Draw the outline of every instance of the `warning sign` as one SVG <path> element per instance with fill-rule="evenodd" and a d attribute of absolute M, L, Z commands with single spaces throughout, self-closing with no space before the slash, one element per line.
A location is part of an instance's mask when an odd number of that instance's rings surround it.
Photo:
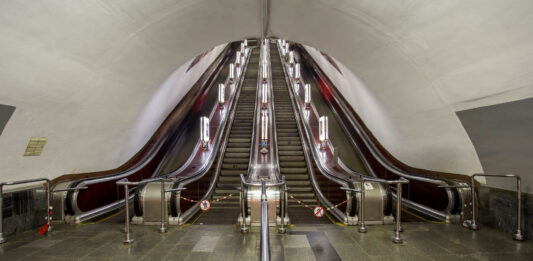
<path fill-rule="evenodd" d="M 315 217 L 319 218 L 323 217 L 324 213 L 324 211 L 323 207 L 319 206 L 318 206 L 314 208 L 313 213 Z"/>
<path fill-rule="evenodd" d="M 207 200 L 202 200 L 200 203 L 200 209 L 203 211 L 208 211 L 210 209 L 211 205 L 211 203 Z"/>

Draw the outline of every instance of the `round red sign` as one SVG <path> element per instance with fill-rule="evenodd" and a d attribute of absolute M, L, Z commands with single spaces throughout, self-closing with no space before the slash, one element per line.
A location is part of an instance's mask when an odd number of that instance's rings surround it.
<path fill-rule="evenodd" d="M 318 206 L 314 208 L 313 213 L 315 217 L 319 218 L 323 217 L 324 213 L 324 211 L 323 207 L 319 206 Z"/>
<path fill-rule="evenodd" d="M 206 211 L 210 209 L 211 205 L 211 203 L 207 200 L 202 200 L 200 203 L 200 208 L 202 211 Z"/>

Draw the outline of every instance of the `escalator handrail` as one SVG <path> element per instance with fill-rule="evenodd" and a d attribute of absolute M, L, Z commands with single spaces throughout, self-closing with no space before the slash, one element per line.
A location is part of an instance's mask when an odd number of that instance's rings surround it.
<path fill-rule="evenodd" d="M 374 158 L 383 166 L 388 170 L 397 175 L 406 179 L 419 181 L 442 186 L 446 186 L 451 184 L 443 179 L 427 177 L 409 173 L 396 167 L 377 149 L 377 145 L 372 141 L 366 132 L 359 123 L 349 111 L 346 106 L 346 104 L 339 99 L 337 90 L 332 89 L 332 96 L 339 105 L 349 122 L 355 130 L 371 153 Z M 444 188 L 448 197 L 448 205 L 445 211 L 442 211 L 427 207 L 409 200 L 407 198 L 402 200 L 406 202 L 406 206 L 414 208 L 433 217 L 438 217 L 438 219 L 449 221 L 450 219 L 450 212 L 454 207 L 456 197 L 452 190 L 454 188 Z M 317 65 L 313 58 L 308 54 L 304 54 L 307 60 L 312 61 L 311 64 L 316 73 L 327 78 Z M 363 175 L 345 167 L 344 169 L 356 175 Z M 360 157 L 367 167 L 369 165 L 365 157 Z M 338 119 L 339 118 L 337 110 L 332 110 Z M 375 175 L 371 167 L 369 168 L 374 177 Z M 299 49 L 303 49 L 301 45 Z M 396 196 L 394 192 L 392 196 Z M 341 121 L 342 125 L 345 123 Z"/>
<path fill-rule="evenodd" d="M 226 149 L 237 106 L 243 86 L 250 60 L 252 56 L 252 49 L 250 46 L 249 54 L 243 67 L 236 86 L 235 93 L 228 117 L 226 119 L 224 131 L 219 133 L 220 137 L 219 140 L 221 141 L 220 146 L 218 149 L 218 154 L 222 156 Z M 217 181 L 222 167 L 223 161 L 222 157 L 219 157 L 215 170 L 216 170 L 213 178 L 206 193 L 199 201 L 206 200 L 211 197 L 216 187 Z M 196 175 L 183 179 L 179 181 L 179 186 L 184 186 L 200 179 L 208 172 L 211 167 L 214 160 L 212 160 L 210 166 Z M 200 210 L 199 205 L 196 204 L 192 206 L 180 215 L 180 222 L 185 222 L 191 218 Z"/>
<path fill-rule="evenodd" d="M 301 110 L 300 106 L 296 105 L 295 96 L 292 90 L 289 77 L 285 67 L 283 64 L 283 58 L 279 49 L 278 44 L 278 54 L 281 60 L 281 65 L 284 72 L 286 83 L 289 90 L 289 95 L 291 99 L 292 106 L 298 130 L 304 141 L 301 143 L 303 149 L 305 160 L 310 176 L 312 185 L 320 202 L 328 209 L 331 209 L 331 213 L 340 221 L 344 222 L 346 219 L 346 214 L 341 211 L 337 208 L 331 208 L 335 205 L 328 200 L 322 192 L 318 184 L 318 181 L 312 165 L 310 161 L 311 157 L 309 154 L 310 150 L 316 162 L 317 156 L 312 148 L 311 150 L 308 145 L 310 134 L 307 129 L 302 127 Z M 342 186 L 351 187 L 351 183 L 346 181 L 327 171 L 323 170 L 323 166 L 316 164 L 322 174 L 326 174 L 325 177 Z M 301 134 L 305 133 L 305 135 Z"/>
<path fill-rule="evenodd" d="M 150 150 L 144 158 L 133 167 L 129 169 L 116 173 L 107 175 L 102 177 L 93 177 L 84 179 L 78 182 L 71 183 L 70 187 L 75 188 L 84 187 L 88 185 L 96 184 L 125 178 L 137 172 L 143 168 L 153 160 L 163 146 L 168 140 L 170 134 L 167 133 L 164 138 L 158 140 L 155 146 L 152 146 Z M 77 208 L 77 197 L 78 191 L 74 191 L 71 195 L 73 206 L 77 211 L 76 211 L 75 215 L 88 216 L 93 216 L 97 213 L 92 212 L 101 212 L 101 210 L 105 210 L 110 209 L 105 206 L 100 207 L 86 212 L 91 212 L 83 214 L 83 212 Z M 220 68 L 221 64 L 225 62 L 224 56 L 227 52 L 231 45 L 232 44 L 228 44 L 224 49 L 219 55 L 216 60 L 216 66 L 213 67 L 213 70 L 206 79 L 211 79 L 215 77 L 219 74 L 221 70 L 215 68 Z M 117 205 L 112 203 L 110 205 Z M 186 111 L 182 112 L 186 114 Z"/>

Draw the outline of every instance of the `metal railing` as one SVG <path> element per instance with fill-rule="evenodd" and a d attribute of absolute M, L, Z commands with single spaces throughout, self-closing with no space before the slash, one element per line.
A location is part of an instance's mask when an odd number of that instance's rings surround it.
<path fill-rule="evenodd" d="M 261 220 L 260 243 L 260 247 L 261 255 L 260 260 L 265 261 L 270 260 L 270 246 L 269 235 L 268 212 L 268 202 L 266 192 L 266 184 L 263 179 L 261 182 Z"/>
<path fill-rule="evenodd" d="M 168 182 L 175 182 L 179 180 L 179 178 L 169 178 L 165 179 L 161 179 L 161 221 L 160 232 L 164 234 L 167 230 L 166 225 L 166 221 L 168 216 L 167 212 L 166 199 L 166 193 L 171 192 L 180 192 L 186 189 L 185 187 L 179 188 L 169 189 L 165 189 L 165 183 Z M 181 212 L 178 208 L 178 220 L 179 218 L 179 213 Z M 177 194 L 178 198 L 181 194 Z"/>
<path fill-rule="evenodd" d="M 48 227 L 48 231 L 52 231 L 51 219 L 50 210 L 51 209 L 50 204 L 51 201 L 50 180 L 46 178 L 39 178 L 35 179 L 31 179 L 18 181 L 8 182 L 4 182 L 0 183 L 0 244 L 6 242 L 7 240 L 3 233 L 3 187 L 7 185 L 16 185 L 36 182 L 45 181 L 46 183 L 46 199 L 47 203 L 46 212 L 46 220 Z"/>
<path fill-rule="evenodd" d="M 284 223 L 284 218 L 287 212 L 287 193 L 288 189 L 286 183 L 285 176 L 283 176 L 281 182 L 279 182 L 268 184 L 268 186 L 281 186 L 280 193 L 280 206 L 281 222 L 279 230 L 278 229 L 279 233 L 285 233 L 286 229 Z M 249 231 L 249 229 L 246 224 L 246 217 L 245 200 L 246 200 L 245 193 L 246 191 L 245 186 L 251 186 L 262 187 L 263 179 L 260 184 L 255 183 L 247 182 L 246 181 L 243 174 L 240 174 L 241 182 L 240 195 L 240 204 L 242 219 L 241 232 L 245 233 Z"/>
<path fill-rule="evenodd" d="M 521 228 L 522 216 L 522 200 L 521 179 L 519 175 L 511 174 L 498 175 L 484 174 L 475 174 L 471 176 L 471 182 L 470 186 L 472 195 L 472 220 L 469 222 L 465 220 L 465 225 L 469 228 L 475 231 L 480 229 L 477 223 L 478 214 L 477 207 L 477 193 L 475 189 L 475 177 L 486 177 L 509 178 L 515 178 L 517 181 L 517 228 L 513 235 L 513 240 L 521 241 L 525 240 L 523 232 Z"/>
<path fill-rule="evenodd" d="M 42 182 L 42 181 L 46 182 L 46 205 L 47 203 L 46 210 L 46 223 L 49 233 L 53 228 L 51 223 L 52 219 L 51 214 L 52 206 L 51 208 L 52 193 L 58 192 L 69 191 L 75 191 L 85 189 L 88 187 L 71 188 L 59 189 L 55 190 L 51 190 L 50 180 L 47 178 L 37 178 L 35 179 L 30 179 L 17 181 L 5 182 L 0 182 L 0 244 L 7 242 L 7 238 L 3 235 L 3 188 L 4 186 L 25 184 L 30 183 L 38 182 Z"/>
<path fill-rule="evenodd" d="M 130 231 L 130 224 L 129 203 L 129 186 L 136 186 L 146 184 L 153 182 L 164 180 L 164 178 L 158 178 L 146 179 L 141 181 L 135 182 L 128 181 L 126 177 L 116 182 L 117 185 L 123 185 L 124 187 L 125 199 L 125 225 L 124 229 L 125 235 L 125 240 L 122 242 L 125 244 L 130 244 L 134 242 L 135 241 L 131 238 Z"/>
<path fill-rule="evenodd" d="M 392 185 L 395 184 L 397 185 L 397 196 L 396 219 L 396 226 L 392 241 L 398 244 L 403 243 L 400 233 L 404 230 L 401 225 L 401 217 L 402 195 L 402 184 L 408 184 L 409 180 L 402 178 L 395 180 L 388 180 L 372 178 L 363 178 L 361 182 L 361 190 L 352 189 L 352 188 L 341 187 L 342 190 L 353 192 L 361 193 L 360 202 L 359 220 L 360 224 L 358 231 L 362 233 L 366 233 L 367 231 L 364 221 L 364 214 L 365 188 L 364 184 L 368 181 L 375 182 Z"/>

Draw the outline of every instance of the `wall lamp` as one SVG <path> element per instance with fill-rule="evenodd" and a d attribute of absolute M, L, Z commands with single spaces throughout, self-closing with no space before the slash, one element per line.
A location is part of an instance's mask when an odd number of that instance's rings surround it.
<path fill-rule="evenodd" d="M 201 121 L 200 136 L 202 148 L 205 150 L 208 150 L 209 146 L 210 135 L 209 134 L 209 118 L 205 117 L 201 117 Z"/>

